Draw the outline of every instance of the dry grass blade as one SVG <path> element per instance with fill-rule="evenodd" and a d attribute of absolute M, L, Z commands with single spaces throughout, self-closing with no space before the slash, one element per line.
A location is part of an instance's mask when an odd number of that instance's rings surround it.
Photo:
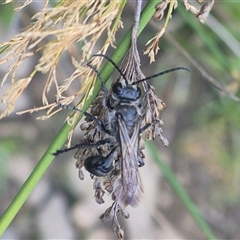
<path fill-rule="evenodd" d="M 163 18 L 164 14 L 164 12 L 166 9 L 169 3 L 169 1 L 167 0 L 163 0 L 163 1 L 157 4 L 156 5 L 155 7 L 156 11 L 153 17 L 155 20 L 159 21 Z"/>
<path fill-rule="evenodd" d="M 103 45 L 98 52 L 104 54 L 110 45 L 114 47 L 116 31 L 123 25 L 120 19 L 120 14 L 124 6 L 125 2 L 114 1 L 110 2 L 100 1 L 65 1 L 53 8 L 48 7 L 49 1 L 46 1 L 42 11 L 36 14 L 32 17 L 33 23 L 24 31 L 7 42 L 0 44 L 0 48 L 8 46 L 0 63 L 3 64 L 7 62 L 12 62 L 3 79 L 2 84 L 10 78 L 15 86 L 8 89 L 6 94 L 16 96 L 3 112 L 0 117 L 4 117 L 12 112 L 14 103 L 20 95 L 15 93 L 20 93 L 26 88 L 28 84 L 24 84 L 17 78 L 19 69 L 24 61 L 30 59 L 39 52 L 41 56 L 36 65 L 34 70 L 27 78 L 29 83 L 37 72 L 47 74 L 45 86 L 42 92 L 42 100 L 44 107 L 36 108 L 21 112 L 18 114 L 37 111 L 44 109 L 49 109 L 46 115 L 40 119 L 45 119 L 53 115 L 52 109 L 53 105 L 49 104 L 47 95 L 53 86 L 56 90 L 57 99 L 64 99 L 69 102 L 73 100 L 76 96 L 90 90 L 93 84 L 94 79 L 89 77 L 91 71 L 83 66 L 93 53 L 93 50 L 102 34 L 106 32 L 107 36 Z M 65 51 L 70 57 L 75 70 L 73 74 L 62 83 L 59 83 L 56 74 L 59 61 Z M 81 76 L 87 80 L 83 83 L 83 87 L 79 89 L 71 96 L 67 97 L 63 95 L 73 81 Z M 82 42 L 80 62 L 74 55 L 72 49 L 72 45 L 77 42 Z M 22 7 L 31 2 L 27 0 Z M 98 58 L 97 67 L 101 62 Z"/>
<path fill-rule="evenodd" d="M 155 36 L 146 43 L 146 45 L 149 45 L 145 51 L 143 52 L 148 55 L 150 59 L 150 63 L 151 63 L 155 61 L 155 56 L 158 52 L 160 49 L 158 45 L 159 42 L 161 38 L 164 34 L 169 20 L 171 19 L 173 10 L 177 8 L 178 4 L 178 0 L 163 0 L 163 1 L 155 6 L 156 11 L 154 17 L 155 21 L 160 21 L 163 17 L 164 16 L 164 12 L 169 5 L 167 16 L 163 26 L 158 32 L 157 32 Z M 201 7 L 200 11 L 192 5 L 188 3 L 188 0 L 184 0 L 184 2 L 186 9 L 187 10 L 191 11 L 201 23 L 204 23 L 210 12 L 213 6 L 215 0 L 211 0 L 205 4 Z"/>
<path fill-rule="evenodd" d="M 11 113 L 14 107 L 14 105 L 16 101 L 22 93 L 23 91 L 28 85 L 31 80 L 31 79 L 29 76 L 28 78 L 20 79 L 18 81 L 11 85 L 11 86 L 4 94 L 1 99 L 2 103 L 7 103 L 7 106 L 5 110 L 0 114 L 0 118 L 7 115 Z"/>
<path fill-rule="evenodd" d="M 191 11 L 201 23 L 204 23 L 210 12 L 214 4 L 214 0 L 211 0 L 203 5 L 199 11 L 196 7 L 195 7 L 192 5 L 188 3 L 188 0 L 184 0 L 184 2 L 186 9 L 187 10 Z M 203 1 L 199 1 L 197 2 L 201 2 Z"/>
<path fill-rule="evenodd" d="M 206 19 L 208 16 L 214 4 L 214 0 L 212 0 L 208 2 L 202 6 L 199 12 L 196 16 L 199 20 L 202 24 L 203 23 L 207 20 Z"/>
<path fill-rule="evenodd" d="M 15 8 L 15 11 L 19 11 L 23 9 L 25 7 L 31 3 L 32 3 L 32 0 L 26 0 L 22 5 L 22 6 Z M 12 0 L 5 0 L 4 4 L 11 3 L 12 2 L 16 2 Z M 47 0 L 46 2 L 48 2 Z"/>
<path fill-rule="evenodd" d="M 167 14 L 166 19 L 162 28 L 159 32 L 156 33 L 155 37 L 154 37 L 147 42 L 146 45 L 149 45 L 151 42 L 151 44 L 144 52 L 144 54 L 148 54 L 148 55 L 150 58 L 150 63 L 154 62 L 155 60 L 155 56 L 158 52 L 160 49 L 158 45 L 160 39 L 163 35 L 166 29 L 168 22 L 171 18 L 172 16 L 172 12 L 177 6 L 177 0 L 168 0 L 163 2 L 159 6 L 159 4 L 155 6 L 156 10 L 155 14 L 155 18 L 158 17 L 161 19 L 163 16 L 164 15 L 164 11 L 167 7 L 169 4 L 169 8 Z"/>

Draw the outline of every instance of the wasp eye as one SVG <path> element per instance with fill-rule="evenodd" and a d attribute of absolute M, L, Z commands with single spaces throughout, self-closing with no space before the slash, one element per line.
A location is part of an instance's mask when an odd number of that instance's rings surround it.
<path fill-rule="evenodd" d="M 136 98 L 139 99 L 141 95 L 141 90 L 138 86 L 136 94 Z"/>
<path fill-rule="evenodd" d="M 118 95 L 122 95 L 123 91 L 123 87 L 121 83 L 115 83 L 112 88 L 113 93 L 114 93 Z"/>

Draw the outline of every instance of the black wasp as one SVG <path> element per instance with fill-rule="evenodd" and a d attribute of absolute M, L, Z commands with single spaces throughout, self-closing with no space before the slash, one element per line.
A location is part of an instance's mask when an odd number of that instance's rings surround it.
<path fill-rule="evenodd" d="M 173 68 L 134 82 L 130 83 L 123 73 L 111 59 L 104 55 L 100 54 L 97 54 L 92 56 L 95 57 L 99 56 L 106 58 L 117 69 L 121 76 L 121 81 L 115 82 L 110 91 L 108 91 L 97 69 L 89 63 L 86 65 L 89 67 L 96 73 L 101 83 L 103 91 L 105 95 L 104 105 L 107 109 L 107 119 L 105 123 L 97 117 L 89 113 L 83 111 L 73 106 L 62 105 L 58 104 L 64 109 L 70 109 L 80 111 L 89 119 L 95 123 L 99 131 L 108 136 L 95 142 L 90 141 L 78 144 L 72 147 L 56 151 L 54 155 L 69 151 L 73 149 L 90 148 L 98 148 L 104 145 L 109 145 L 110 149 L 107 154 L 101 154 L 89 156 L 84 159 L 83 164 L 87 171 L 96 176 L 101 177 L 110 174 L 113 170 L 118 173 L 113 185 L 113 192 L 115 200 L 121 207 L 125 207 L 128 205 L 137 206 L 140 200 L 143 191 L 143 187 L 138 168 L 144 165 L 144 162 L 142 156 L 139 152 L 141 135 L 145 130 L 157 122 L 149 123 L 141 127 L 141 124 L 143 117 L 146 98 L 145 97 L 146 93 L 142 94 L 141 90 L 136 84 L 176 70 L 185 70 L 190 71 L 189 69 L 182 67 Z M 118 171 L 115 171 L 117 167 Z"/>

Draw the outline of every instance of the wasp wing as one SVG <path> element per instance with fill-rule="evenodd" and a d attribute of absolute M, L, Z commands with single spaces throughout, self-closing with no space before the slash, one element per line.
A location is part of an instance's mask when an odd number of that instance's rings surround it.
<path fill-rule="evenodd" d="M 125 207 L 128 205 L 135 207 L 139 204 L 141 196 L 143 192 L 143 187 L 140 174 L 138 170 L 138 152 L 139 132 L 140 126 L 138 121 L 130 138 L 125 122 L 120 118 L 118 118 L 118 129 L 119 133 L 121 154 L 120 159 L 120 166 L 121 174 L 115 182 L 114 187 L 114 194 L 116 199 L 120 206 Z"/>

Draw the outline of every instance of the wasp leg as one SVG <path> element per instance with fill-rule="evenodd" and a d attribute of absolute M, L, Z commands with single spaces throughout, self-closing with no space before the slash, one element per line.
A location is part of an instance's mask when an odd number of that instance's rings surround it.
<path fill-rule="evenodd" d="M 84 143 L 77 144 L 74 146 L 69 148 L 61 149 L 63 150 L 58 150 L 54 153 L 52 154 L 56 156 L 62 153 L 70 151 L 74 149 L 85 148 L 93 148 L 93 147 L 97 148 L 103 145 L 108 144 L 114 144 L 117 142 L 112 138 L 107 138 L 105 139 L 97 141 L 99 142 L 93 143 L 88 143 L 84 144 Z"/>
<path fill-rule="evenodd" d="M 110 135 L 112 135 L 112 133 L 107 129 L 106 128 L 102 121 L 98 119 L 91 114 L 83 111 L 82 110 L 77 108 L 77 107 L 69 105 L 64 105 L 59 102 L 58 101 L 57 105 L 63 109 L 75 110 L 81 112 L 86 117 L 88 117 L 97 123 L 99 130 L 106 133 Z"/>
<path fill-rule="evenodd" d="M 85 159 L 84 164 L 84 166 L 88 172 L 96 176 L 104 176 L 109 173 L 112 169 L 113 167 L 114 153 L 118 146 L 115 146 L 106 157 L 100 155 L 96 156 L 91 156 Z"/>
<path fill-rule="evenodd" d="M 139 130 L 139 134 L 143 133 L 147 128 L 153 125 L 159 121 L 154 121 L 151 123 L 147 124 L 142 128 Z"/>
<path fill-rule="evenodd" d="M 138 156 L 137 161 L 138 159 L 138 167 L 141 167 L 145 165 L 145 163 L 142 158 Z"/>

